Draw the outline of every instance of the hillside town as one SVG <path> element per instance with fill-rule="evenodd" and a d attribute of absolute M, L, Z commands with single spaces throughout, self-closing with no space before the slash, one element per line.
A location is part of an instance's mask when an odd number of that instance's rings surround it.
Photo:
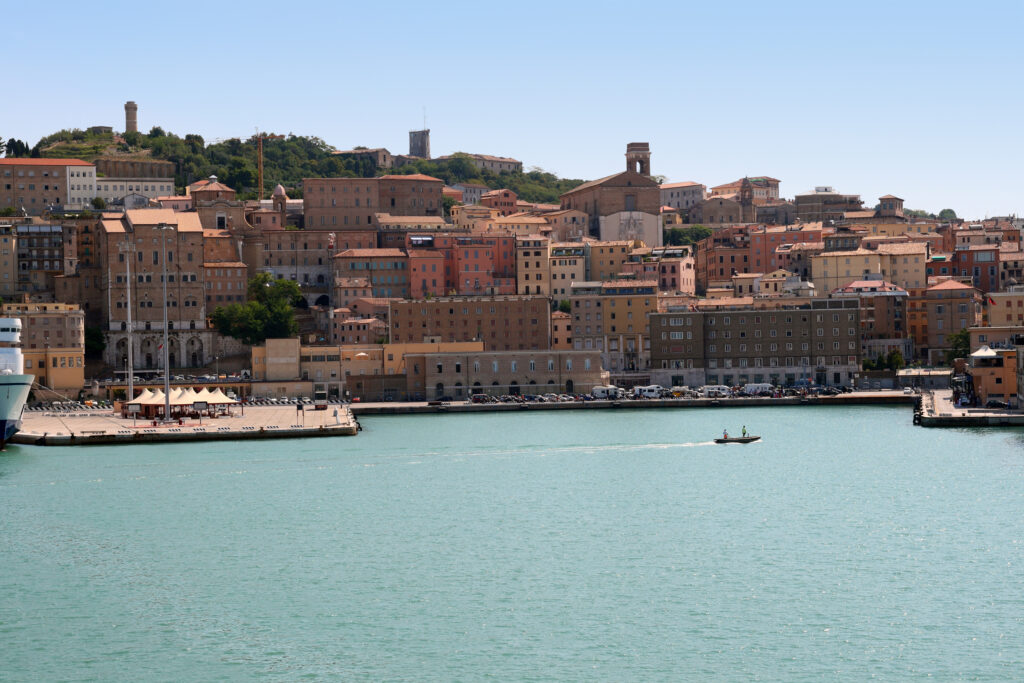
<path fill-rule="evenodd" d="M 526 201 L 506 186 L 456 183 L 402 169 L 430 157 L 430 130 L 410 131 L 408 155 L 366 147 L 335 152 L 373 168 L 370 177 L 309 177 L 296 189 L 278 184 L 267 198 L 244 199 L 214 174 L 182 187 L 175 183 L 175 163 L 146 156 L 114 155 L 92 159 L 10 156 L 0 159 L 0 243 L 2 315 L 22 319 L 26 371 L 37 376 L 37 399 L 123 396 L 130 381 L 139 386 L 167 375 L 184 384 L 204 378 L 247 397 L 326 396 L 361 401 L 466 400 L 476 394 L 584 394 L 596 387 L 744 385 L 859 387 L 936 381 L 977 403 L 1017 403 L 1022 374 L 1016 346 L 1024 336 L 1023 219 L 1011 215 L 973 219 L 911 212 L 896 193 L 875 198 L 824 185 L 785 195 L 781 179 L 749 174 L 721 184 L 661 179 L 649 143 L 631 142 L 590 180 L 563 193 L 558 204 Z M 252 340 L 216 323 L 217 310 L 254 303 L 254 282 L 267 289 L 277 281 L 295 283 L 294 334 Z M 499 178 L 523 170 L 521 160 L 484 153 L 459 157 Z M 138 106 L 126 103 L 125 133 L 138 132 Z"/>

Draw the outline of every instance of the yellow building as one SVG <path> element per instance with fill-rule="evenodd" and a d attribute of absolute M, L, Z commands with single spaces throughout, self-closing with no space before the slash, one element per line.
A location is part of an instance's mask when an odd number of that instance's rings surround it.
<path fill-rule="evenodd" d="M 642 372 L 650 368 L 650 347 L 648 317 L 659 310 L 657 281 L 623 281 L 614 282 L 590 282 L 574 283 L 570 298 L 574 350 L 601 350 L 602 366 L 612 372 Z"/>
<path fill-rule="evenodd" d="M 571 293 L 571 287 L 573 282 L 583 281 L 586 276 L 586 248 L 584 243 L 552 243 L 549 250 L 550 290 L 550 295 L 559 300 L 566 300 Z"/>
<path fill-rule="evenodd" d="M 66 396 L 75 394 L 84 387 L 84 313 L 76 304 L 50 303 L 9 303 L 0 306 L 0 317 L 19 318 L 22 322 L 22 332 L 21 337 L 26 373 L 35 375 L 38 384 Z"/>
<path fill-rule="evenodd" d="M 626 240 L 622 241 L 588 241 L 588 269 L 587 280 L 597 282 L 613 280 L 623 269 L 623 264 L 627 261 L 633 248 L 642 244 Z"/>
<path fill-rule="evenodd" d="M 551 296 L 551 278 L 549 254 L 549 239 L 540 235 L 516 236 L 516 270 L 517 284 L 516 293 L 523 294 Z"/>
<path fill-rule="evenodd" d="M 827 294 L 856 280 L 875 279 L 886 280 L 904 289 L 917 289 L 927 286 L 926 268 L 928 246 L 922 243 L 913 242 L 879 245 L 877 250 L 861 249 L 846 251 L 824 252 L 811 257 L 811 278 L 817 292 Z"/>

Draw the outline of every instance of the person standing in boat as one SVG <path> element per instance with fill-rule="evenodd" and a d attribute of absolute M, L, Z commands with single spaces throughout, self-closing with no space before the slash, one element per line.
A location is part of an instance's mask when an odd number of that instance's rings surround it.
<path fill-rule="evenodd" d="M 727 439 L 729 438 L 728 434 L 727 429 L 723 429 L 723 439 Z"/>
<path fill-rule="evenodd" d="M 743 425 L 742 430 L 742 437 L 747 437 L 747 431 L 745 425 Z"/>

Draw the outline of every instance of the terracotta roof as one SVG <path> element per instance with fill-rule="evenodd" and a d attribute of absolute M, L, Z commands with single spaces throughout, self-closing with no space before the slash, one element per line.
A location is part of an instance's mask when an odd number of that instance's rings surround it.
<path fill-rule="evenodd" d="M 131 225 L 156 225 L 162 223 L 176 226 L 178 232 L 202 232 L 202 227 L 197 213 L 177 212 L 171 209 L 160 208 L 162 209 L 141 209 L 129 210 L 125 212 L 125 217 Z"/>
<path fill-rule="evenodd" d="M 104 231 L 109 234 L 114 233 L 125 233 L 124 227 L 119 217 L 110 219 L 103 219 L 101 223 Z"/>
<path fill-rule="evenodd" d="M 14 166 L 18 165 L 31 166 L 93 166 L 95 165 L 78 159 L 56 158 L 1 158 L 0 165 L 9 165 Z"/>
<path fill-rule="evenodd" d="M 425 249 L 409 249 L 407 253 L 410 258 L 443 258 L 445 253 L 439 250 Z"/>
<path fill-rule="evenodd" d="M 333 258 L 346 257 L 403 257 L 408 256 L 404 250 L 395 248 L 371 248 L 369 249 L 350 249 L 334 254 Z"/>
<path fill-rule="evenodd" d="M 243 262 L 204 262 L 203 266 L 207 268 L 215 268 L 219 267 L 224 268 L 245 268 L 248 266 Z"/>
<path fill-rule="evenodd" d="M 660 185 L 660 189 L 671 189 L 684 187 L 688 187 L 701 186 L 702 184 L 696 182 L 690 181 L 682 181 L 684 182 L 666 183 Z"/>
<path fill-rule="evenodd" d="M 881 197 L 879 198 L 882 199 L 893 199 L 901 201 L 903 201 L 903 199 L 895 196 L 895 195 L 888 194 Z"/>
<path fill-rule="evenodd" d="M 864 211 L 847 211 L 843 213 L 844 217 L 849 219 L 864 218 L 871 218 L 875 217 L 875 212 L 872 210 L 868 210 Z"/>
<path fill-rule="evenodd" d="M 564 196 L 572 194 L 598 186 L 610 180 L 629 173 L 628 171 L 617 173 L 584 183 L 576 187 L 565 192 L 562 196 Z"/>
<path fill-rule="evenodd" d="M 380 176 L 377 180 L 407 180 L 430 181 L 434 181 L 443 183 L 444 180 L 423 174 L 411 174 L 407 175 L 388 175 Z"/>
<path fill-rule="evenodd" d="M 952 279 L 949 279 L 933 286 L 927 288 L 927 291 L 950 290 L 973 289 L 971 286 Z"/>
<path fill-rule="evenodd" d="M 211 182 L 207 181 L 203 186 L 192 188 L 192 192 L 214 192 L 218 191 L 227 192 L 234 192 L 234 189 L 220 182 Z"/>
<path fill-rule="evenodd" d="M 892 254 L 923 254 L 927 253 L 927 245 L 923 242 L 904 242 L 900 243 L 882 243 L 878 245 L 877 250 L 879 253 Z"/>

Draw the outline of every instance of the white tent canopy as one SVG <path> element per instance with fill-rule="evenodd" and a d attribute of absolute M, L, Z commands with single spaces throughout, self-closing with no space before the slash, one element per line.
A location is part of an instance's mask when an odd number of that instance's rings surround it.
<path fill-rule="evenodd" d="M 228 397 L 222 392 L 220 388 L 217 388 L 210 394 L 209 403 L 214 404 L 233 404 L 238 402 Z"/>

